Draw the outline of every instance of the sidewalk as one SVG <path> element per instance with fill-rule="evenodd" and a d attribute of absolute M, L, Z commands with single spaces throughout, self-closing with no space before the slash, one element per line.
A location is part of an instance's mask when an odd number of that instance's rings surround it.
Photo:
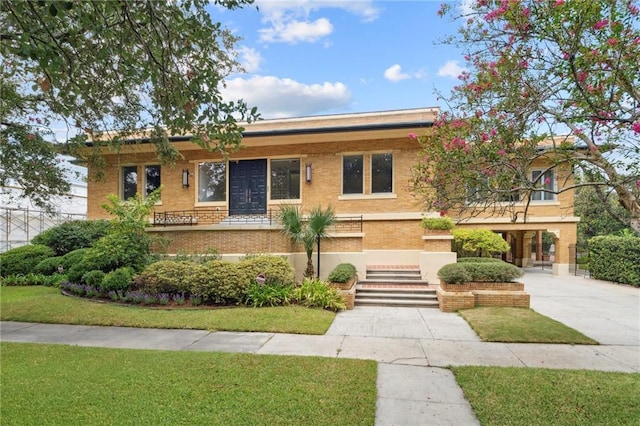
<path fill-rule="evenodd" d="M 379 362 L 376 425 L 443 424 L 477 424 L 472 411 L 447 367 L 461 365 L 505 366 L 640 372 L 640 290 L 580 277 L 554 277 L 547 273 L 528 270 L 523 280 L 532 298 L 532 309 L 569 325 L 601 343 L 593 346 L 571 345 L 486 343 L 480 340 L 463 319 L 454 313 L 444 313 L 435 309 L 363 307 L 339 313 L 327 333 L 321 336 L 263 333 L 212 332 L 201 330 L 166 330 L 1 322 L 0 327 L 1 341 L 52 343 L 120 348 L 232 352 L 370 359 Z"/>

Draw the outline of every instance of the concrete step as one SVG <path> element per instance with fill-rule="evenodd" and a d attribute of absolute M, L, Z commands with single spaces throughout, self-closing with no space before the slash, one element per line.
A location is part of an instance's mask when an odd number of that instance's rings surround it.
<path fill-rule="evenodd" d="M 369 306 L 392 307 L 401 307 L 424 308 L 438 308 L 438 300 L 401 300 L 397 299 L 367 298 L 356 298 L 355 303 L 356 306 Z"/>

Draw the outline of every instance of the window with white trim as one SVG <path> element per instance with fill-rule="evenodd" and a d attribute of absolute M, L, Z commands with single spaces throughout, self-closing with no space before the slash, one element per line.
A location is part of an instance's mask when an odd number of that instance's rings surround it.
<path fill-rule="evenodd" d="M 121 197 L 124 201 L 135 196 L 137 192 L 137 176 L 138 178 L 137 166 L 124 166 L 121 170 Z"/>
<path fill-rule="evenodd" d="M 363 155 L 344 155 L 343 158 L 342 183 L 342 194 L 363 194 Z"/>
<path fill-rule="evenodd" d="M 226 174 L 226 163 L 222 162 L 200 162 L 198 165 L 198 202 L 222 202 L 226 201 L 226 185 L 227 181 Z"/>
<path fill-rule="evenodd" d="M 270 196 L 271 200 L 285 200 L 300 199 L 300 186 L 301 178 L 300 159 L 296 158 L 294 159 L 274 159 L 270 160 L 270 172 L 271 176 L 270 191 Z"/>
<path fill-rule="evenodd" d="M 532 201 L 551 201 L 555 200 L 555 174 L 553 170 L 549 170 L 545 172 L 541 170 L 533 170 L 531 174 L 531 178 L 534 183 L 534 186 L 545 190 L 535 191 L 533 192 L 531 197 Z"/>
<path fill-rule="evenodd" d="M 380 193 L 393 193 L 393 154 L 388 153 L 371 154 L 371 194 Z"/>

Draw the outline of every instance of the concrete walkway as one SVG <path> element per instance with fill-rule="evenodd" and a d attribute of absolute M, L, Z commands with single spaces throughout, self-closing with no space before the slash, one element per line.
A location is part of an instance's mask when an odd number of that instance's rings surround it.
<path fill-rule="evenodd" d="M 564 323 L 601 343 L 593 346 L 569 345 L 485 343 L 481 341 L 461 317 L 453 313 L 443 313 L 435 309 L 363 307 L 339 313 L 327 333 L 321 336 L 262 333 L 211 332 L 200 330 L 166 330 L 1 322 L 0 327 L 0 341 L 31 342 L 138 349 L 212 351 L 370 359 L 378 362 L 376 425 L 420 425 L 427 424 L 458 425 L 477 424 L 475 417 L 450 371 L 445 367 L 459 365 L 510 366 L 633 372 L 640 372 L 640 293 L 638 289 L 580 277 L 555 277 L 544 271 L 528 269 L 524 278 L 525 288 L 532 296 L 532 309 Z"/>

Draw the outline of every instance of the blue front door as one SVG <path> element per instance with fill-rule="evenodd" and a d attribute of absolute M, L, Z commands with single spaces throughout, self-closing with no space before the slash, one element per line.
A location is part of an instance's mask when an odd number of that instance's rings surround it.
<path fill-rule="evenodd" d="M 266 214 L 267 180 L 267 162 L 265 158 L 259 160 L 251 160 L 229 161 L 229 182 L 230 194 L 229 204 L 230 215 L 259 214 Z"/>

